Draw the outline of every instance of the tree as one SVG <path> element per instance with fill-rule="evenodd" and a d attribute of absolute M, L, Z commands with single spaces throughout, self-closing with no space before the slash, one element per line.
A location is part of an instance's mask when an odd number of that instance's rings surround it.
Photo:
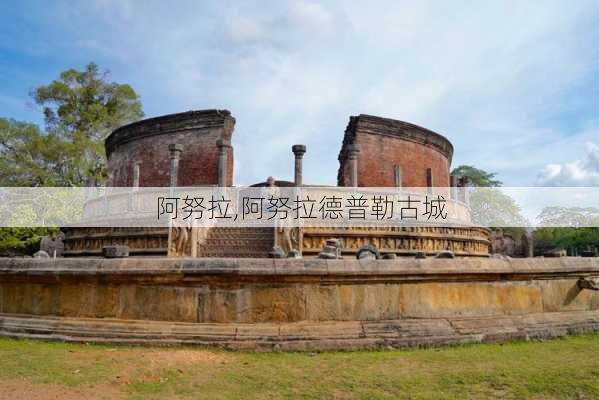
<path fill-rule="evenodd" d="M 556 206 L 544 208 L 539 215 L 540 223 L 548 227 L 540 228 L 535 231 L 535 246 L 542 252 L 554 248 L 558 248 L 567 249 L 571 255 L 577 254 L 584 250 L 591 250 L 599 248 L 599 227 L 599 209 L 594 207 L 559 207 Z"/>
<path fill-rule="evenodd" d="M 102 184 L 106 177 L 106 161 L 103 141 L 110 132 L 120 126 L 140 119 L 144 115 L 139 97 L 130 85 L 109 82 L 109 72 L 101 72 L 96 64 L 90 62 L 82 72 L 71 68 L 61 73 L 59 79 L 33 90 L 31 94 L 36 103 L 42 107 L 48 135 L 52 135 L 60 140 L 59 173 L 55 180 L 63 186 L 83 186 L 89 179 Z"/>
<path fill-rule="evenodd" d="M 131 86 L 109 81 L 109 72 L 101 72 L 96 64 L 90 63 L 81 71 L 70 69 L 61 73 L 58 79 L 33 90 L 30 94 L 43 111 L 45 122 L 45 132 L 41 131 L 37 125 L 8 119 L 0 118 L 0 186 L 85 186 L 89 180 L 101 185 L 106 179 L 106 167 L 104 140 L 110 132 L 120 126 L 140 119 L 144 115 L 139 97 Z M 0 228 L 0 252 L 33 252 L 42 236 L 57 229 L 56 228 Z M 60 210 L 44 210 L 43 201 L 39 201 L 19 215 L 23 218 L 32 216 L 27 211 L 35 212 L 35 218 L 41 218 L 45 221 L 60 220 L 63 214 L 73 211 L 67 206 Z"/>
<path fill-rule="evenodd" d="M 475 188 L 470 191 L 470 203 L 472 219 L 474 223 L 489 227 L 514 228 L 519 228 L 527 224 L 526 220 L 521 214 L 521 210 L 517 203 L 509 196 L 502 192 L 500 189 L 494 188 L 480 187 L 482 188 Z M 520 235 L 525 231 L 522 229 L 513 229 L 509 232 Z"/>
<path fill-rule="evenodd" d="M 570 255 L 580 254 L 582 250 L 595 250 L 599 249 L 599 228 L 595 227 L 581 227 L 577 228 L 565 227 L 545 227 L 534 230 L 534 237 L 535 248 L 538 253 L 544 253 L 545 251 L 557 248 L 568 250 Z"/>
<path fill-rule="evenodd" d="M 0 118 L 0 186 L 25 186 L 29 187 L 48 186 L 62 186 L 63 182 L 70 179 L 67 175 L 69 171 L 66 158 L 68 143 L 53 132 L 46 134 L 40 131 L 38 125 Z"/>
<path fill-rule="evenodd" d="M 591 207 L 566 207 L 553 206 L 549 207 L 545 207 L 541 212 L 538 217 L 542 224 L 546 226 L 567 227 L 586 227 L 599 225 L 599 208 Z"/>
<path fill-rule="evenodd" d="M 468 177 L 470 186 L 477 187 L 470 191 L 470 202 L 472 221 L 478 224 L 490 227 L 494 230 L 501 228 L 501 230 L 511 234 L 516 238 L 520 238 L 525 233 L 525 229 L 522 227 L 526 222 L 519 207 L 513 199 L 495 187 L 502 186 L 503 183 L 495 178 L 497 174 L 488 172 L 470 165 L 460 165 L 452 170 L 453 175 Z"/>
<path fill-rule="evenodd" d="M 469 165 L 460 165 L 452 170 L 452 175 L 460 176 L 464 177 L 468 177 L 471 186 L 480 187 L 495 187 L 502 186 L 502 182 L 498 180 L 494 179 L 497 174 L 487 172 Z"/>

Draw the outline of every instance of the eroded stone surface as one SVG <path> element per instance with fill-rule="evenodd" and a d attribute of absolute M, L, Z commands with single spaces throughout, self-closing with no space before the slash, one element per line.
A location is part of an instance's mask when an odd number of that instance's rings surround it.
<path fill-rule="evenodd" d="M 291 323 L 225 324 L 168 322 L 101 319 L 61 318 L 0 314 L 0 335 L 10 337 L 48 339 L 81 342 L 175 345 L 208 345 L 241 350 L 282 350 L 303 351 L 425 346 L 503 341 L 558 337 L 568 334 L 599 330 L 599 310 L 531 314 L 520 316 L 488 317 L 458 317 L 439 319 L 410 319 L 371 321 L 336 321 L 322 322 L 308 321 Z"/>
<path fill-rule="evenodd" d="M 226 259 L 129 259 L 62 259 L 58 260 L 18 259 L 0 259 L 0 312 L 4 313 L 74 317 L 214 323 L 274 323 L 308 321 L 343 321 L 356 320 L 371 321 L 408 318 L 439 318 L 525 315 L 544 312 L 583 311 L 599 309 L 599 292 L 579 289 L 577 282 L 580 276 L 599 276 L 599 261 L 586 258 L 524 259 L 517 260 L 413 259 L 380 260 Z"/>

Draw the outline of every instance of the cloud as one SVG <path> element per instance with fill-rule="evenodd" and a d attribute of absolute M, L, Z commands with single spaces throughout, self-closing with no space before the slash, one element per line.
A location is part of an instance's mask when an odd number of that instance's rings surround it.
<path fill-rule="evenodd" d="M 587 154 L 584 159 L 562 164 L 549 164 L 540 172 L 539 181 L 543 186 L 568 186 L 572 187 L 581 186 L 599 186 L 599 146 L 589 141 L 586 145 Z"/>
<path fill-rule="evenodd" d="M 228 22 L 227 32 L 232 42 L 237 43 L 255 43 L 264 38 L 263 30 L 261 28 L 259 24 L 252 20 L 241 16 L 236 16 Z"/>
<path fill-rule="evenodd" d="M 583 144 L 594 139 L 584 126 L 597 117 L 593 105 L 599 102 L 598 58 L 599 8 L 596 2 L 583 0 L 567 4 L 548 0 L 541 5 L 522 1 L 500 2 L 385 1 L 368 4 L 336 1 L 262 2 L 178 2 L 176 6 L 158 1 L 143 2 L 99 0 L 79 5 L 66 2 L 51 8 L 24 7 L 23 13 L 36 9 L 28 25 L 43 31 L 38 37 L 62 38 L 57 55 L 65 69 L 92 60 L 110 69 L 115 80 L 129 82 L 141 94 L 147 116 L 204 108 L 229 108 L 238 121 L 234 135 L 236 184 L 251 184 L 272 175 L 279 179 L 292 179 L 291 144 L 306 143 L 305 182 L 336 184 L 337 155 L 349 116 L 363 112 L 415 122 L 447 136 L 455 145 L 454 165 L 464 163 L 497 172 L 506 185 L 535 183 L 537 172 L 549 163 L 563 165 L 578 157 Z M 40 42 L 50 51 L 57 46 L 54 42 Z M 259 143 L 260 157 L 253 151 Z"/>

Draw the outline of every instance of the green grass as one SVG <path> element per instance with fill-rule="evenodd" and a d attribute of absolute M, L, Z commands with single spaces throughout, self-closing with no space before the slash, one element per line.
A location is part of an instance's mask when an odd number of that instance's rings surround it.
<path fill-rule="evenodd" d="M 306 353 L 241 353 L 195 348 L 140 348 L 115 346 L 83 345 L 0 339 L 0 381 L 22 379 L 43 394 L 44 385 L 58 385 L 67 389 L 76 388 L 92 398 L 104 384 L 116 387 L 123 398 L 195 398 L 218 399 L 318 398 L 385 399 L 390 398 L 429 399 L 433 398 L 454 399 L 474 398 L 599 399 L 599 333 L 540 342 L 522 342 L 408 350 Z"/>

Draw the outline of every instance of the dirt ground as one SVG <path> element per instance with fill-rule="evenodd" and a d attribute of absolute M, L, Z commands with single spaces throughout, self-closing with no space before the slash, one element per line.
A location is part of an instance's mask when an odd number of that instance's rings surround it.
<path fill-rule="evenodd" d="M 56 383 L 39 382 L 38 377 L 0 377 L 0 400 L 59 399 L 73 400 L 88 399 L 96 400 L 111 399 L 122 399 L 130 397 L 128 386 L 132 384 L 164 383 L 167 378 L 163 376 L 165 371 L 173 370 L 181 374 L 189 368 L 207 366 L 224 365 L 229 357 L 225 353 L 196 349 L 185 349 L 169 348 L 165 349 L 147 348 L 131 348 L 121 347 L 78 350 L 76 345 L 65 353 L 63 367 L 72 366 L 70 372 L 75 378 L 84 369 L 101 361 L 112 366 L 109 370 L 115 372 L 104 377 L 103 382 L 78 384 L 73 386 Z"/>

